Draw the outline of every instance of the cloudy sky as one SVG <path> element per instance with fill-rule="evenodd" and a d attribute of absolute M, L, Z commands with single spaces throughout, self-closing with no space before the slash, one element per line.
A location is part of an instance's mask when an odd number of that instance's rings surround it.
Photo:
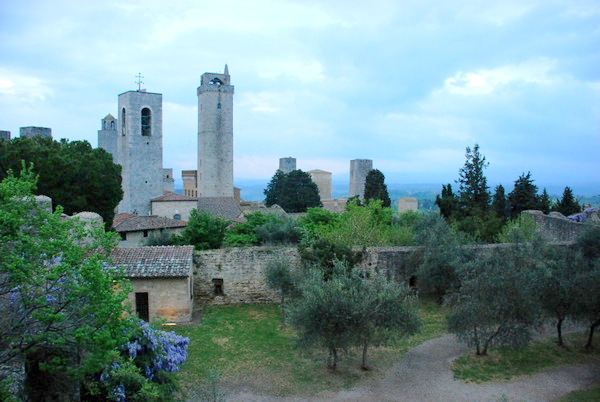
<path fill-rule="evenodd" d="M 196 90 L 203 72 L 221 72 L 227 62 L 235 88 L 234 109 L 235 178 L 270 178 L 277 167 L 279 157 L 294 156 L 302 170 L 318 168 L 333 172 L 334 181 L 347 180 L 350 159 L 372 159 L 390 183 L 445 183 L 455 180 L 464 161 L 465 147 L 478 143 L 489 162 L 488 181 L 510 187 L 520 173 L 530 171 L 539 185 L 568 185 L 600 194 L 600 4 L 597 0 L 485 1 L 355 1 L 351 0 L 291 1 L 58 1 L 0 0 L 0 130 L 10 130 L 17 137 L 19 126 L 51 126 L 54 137 L 89 141 L 96 147 L 100 119 L 109 113 L 116 115 L 118 93 L 136 89 L 135 76 L 140 71 L 147 91 L 163 93 L 164 167 L 173 167 L 179 180 L 181 169 L 196 169 L 197 105 Z"/>

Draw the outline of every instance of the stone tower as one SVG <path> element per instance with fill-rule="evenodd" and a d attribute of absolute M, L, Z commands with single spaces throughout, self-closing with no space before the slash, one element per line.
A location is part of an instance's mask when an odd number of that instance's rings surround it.
<path fill-rule="evenodd" d="M 108 152 L 113 156 L 113 161 L 115 164 L 119 164 L 118 157 L 118 120 L 114 118 L 110 113 L 106 117 L 101 120 L 101 128 L 98 132 L 98 147 L 104 149 Z"/>
<path fill-rule="evenodd" d="M 368 159 L 356 159 L 350 161 L 350 177 L 349 198 L 356 196 L 359 196 L 360 200 L 364 198 L 364 190 L 366 177 L 369 171 L 372 170 L 373 161 Z"/>
<path fill-rule="evenodd" d="M 197 176 L 199 197 L 233 197 L 233 100 L 234 88 L 230 83 L 230 77 L 227 65 L 225 65 L 224 74 L 204 73 L 201 77 L 201 85 L 197 88 L 198 104 L 198 167 Z"/>
<path fill-rule="evenodd" d="M 280 158 L 279 161 L 279 170 L 286 174 L 290 173 L 291 171 L 296 170 L 296 158 L 288 157 L 286 158 Z"/>
<path fill-rule="evenodd" d="M 52 138 L 52 132 L 51 128 L 41 127 L 27 126 L 29 127 L 20 127 L 20 137 L 25 137 L 32 138 L 36 136 L 38 136 Z"/>
<path fill-rule="evenodd" d="M 162 139 L 162 94 L 145 92 L 145 90 L 123 92 L 118 97 L 118 111 L 119 115 L 118 128 L 118 161 L 122 168 L 122 179 L 123 199 L 117 207 L 118 213 L 126 212 L 147 215 L 151 212 L 151 198 L 163 195 Z"/>
<path fill-rule="evenodd" d="M 317 169 L 306 172 L 311 176 L 312 181 L 317 185 L 319 193 L 321 200 L 328 199 L 332 199 L 332 173 L 318 169 Z"/>

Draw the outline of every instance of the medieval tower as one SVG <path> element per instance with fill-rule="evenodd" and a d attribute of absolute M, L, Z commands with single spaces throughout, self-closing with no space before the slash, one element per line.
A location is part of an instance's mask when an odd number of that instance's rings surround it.
<path fill-rule="evenodd" d="M 113 161 L 115 164 L 119 164 L 118 157 L 118 126 L 117 128 L 118 121 L 110 114 L 109 114 L 101 120 L 101 130 L 98 130 L 98 147 L 104 149 L 108 152 L 113 156 Z"/>
<path fill-rule="evenodd" d="M 122 180 L 123 198 L 117 207 L 118 213 L 126 212 L 147 215 L 151 212 L 151 198 L 163 195 L 162 139 L 162 94 L 145 92 L 145 90 L 123 92 L 118 97 L 118 162 L 122 167 Z"/>
<path fill-rule="evenodd" d="M 234 88 L 230 83 L 230 77 L 227 65 L 225 65 L 224 74 L 206 73 L 201 76 L 201 85 L 197 88 L 198 104 L 198 169 L 197 173 L 198 197 L 233 197 L 233 100 Z"/>
<path fill-rule="evenodd" d="M 357 196 L 362 200 L 364 198 L 364 194 L 366 177 L 369 171 L 372 170 L 373 161 L 368 159 L 356 159 L 350 161 L 350 175 L 349 198 Z"/>

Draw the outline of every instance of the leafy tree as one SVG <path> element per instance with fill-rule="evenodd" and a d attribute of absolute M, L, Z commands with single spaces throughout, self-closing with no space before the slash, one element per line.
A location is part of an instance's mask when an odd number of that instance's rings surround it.
<path fill-rule="evenodd" d="M 581 212 L 581 207 L 579 203 L 575 198 L 571 189 L 567 186 L 564 190 L 561 201 L 557 201 L 557 204 L 555 210 L 561 213 L 566 216 L 567 216 Z"/>
<path fill-rule="evenodd" d="M 500 243 L 523 242 L 531 241 L 535 239 L 538 232 L 539 228 L 534 219 L 528 215 L 521 215 L 516 218 L 508 222 L 507 224 L 497 236 L 497 241 Z"/>
<path fill-rule="evenodd" d="M 461 286 L 446 299 L 452 310 L 447 319 L 448 329 L 471 346 L 475 346 L 477 355 L 486 355 L 489 347 L 497 345 L 507 345 L 518 347 L 526 345 L 531 338 L 530 329 L 539 322 L 541 311 L 535 296 L 535 290 L 531 285 L 538 279 L 539 250 L 535 244 L 514 243 L 510 248 L 499 248 L 488 254 L 478 253 L 457 271 Z"/>
<path fill-rule="evenodd" d="M 479 152 L 479 145 L 476 143 L 472 150 L 468 146 L 466 149 L 466 160 L 465 164 L 459 171 L 459 185 L 458 196 L 460 213 L 466 216 L 481 214 L 489 209 L 490 195 L 488 191 L 487 180 L 484 174 L 484 170 L 489 164 L 484 156 Z"/>
<path fill-rule="evenodd" d="M 388 343 L 391 339 L 416 333 L 420 326 L 419 318 L 415 302 L 415 297 L 410 293 L 410 289 L 395 282 L 385 280 L 378 275 L 373 278 L 367 280 L 360 278 L 353 283 L 357 290 L 353 321 L 354 323 L 355 341 L 362 350 L 362 357 L 361 368 L 368 369 L 367 362 L 367 350 L 370 345 L 376 346 Z"/>
<path fill-rule="evenodd" d="M 437 195 L 436 196 L 435 204 L 439 207 L 441 215 L 445 218 L 448 219 L 456 215 L 458 211 L 458 197 L 454 194 L 450 183 L 445 186 L 443 185 L 441 196 Z"/>
<path fill-rule="evenodd" d="M 255 232 L 261 244 L 276 245 L 287 245 L 299 243 L 301 236 L 301 231 L 298 223 L 295 219 L 288 217 L 274 217 L 274 219 L 268 221 L 264 224 L 256 228 Z"/>
<path fill-rule="evenodd" d="M 266 268 L 265 274 L 268 286 L 279 291 L 281 296 L 281 328 L 285 327 L 285 296 L 293 294 L 296 290 L 296 284 L 297 280 L 294 276 L 290 269 L 291 264 L 289 260 L 282 258 L 278 258 L 268 262 Z"/>
<path fill-rule="evenodd" d="M 308 237 L 313 239 L 318 237 L 320 233 L 331 231 L 336 226 L 340 216 L 339 214 L 317 207 L 307 208 L 307 214 L 298 218 L 298 222 L 301 228 Z"/>
<path fill-rule="evenodd" d="M 423 259 L 417 270 L 417 274 L 419 281 L 419 288 L 422 293 L 426 295 L 434 296 L 439 304 L 442 302 L 445 295 L 458 284 L 456 271 L 463 261 L 463 257 L 458 236 L 440 215 L 434 214 L 429 214 L 418 224 L 416 234 L 417 242 L 424 246 L 424 252 Z"/>
<path fill-rule="evenodd" d="M 507 215 L 507 202 L 505 194 L 505 189 L 501 184 L 496 186 L 494 196 L 492 202 L 492 208 L 496 215 L 506 221 Z"/>
<path fill-rule="evenodd" d="M 294 170 L 286 174 L 278 170 L 273 177 L 264 192 L 266 198 L 264 203 L 268 206 L 276 204 L 280 206 L 287 212 L 306 212 L 307 208 L 321 206 L 321 203 L 317 186 L 312 180 L 309 174 L 300 170 Z"/>
<path fill-rule="evenodd" d="M 224 246 L 245 246 L 256 245 L 260 244 L 256 231 L 258 227 L 265 224 L 276 217 L 270 214 L 265 214 L 259 211 L 244 215 L 247 222 L 237 223 L 231 228 L 225 232 L 224 241 Z"/>
<path fill-rule="evenodd" d="M 327 239 L 321 238 L 314 241 L 305 242 L 301 242 L 298 247 L 302 262 L 305 267 L 309 269 L 317 267 L 320 271 L 324 280 L 328 280 L 332 275 L 335 269 L 336 263 L 340 262 L 346 264 L 349 273 L 355 264 L 362 260 L 363 252 L 354 252 L 351 247 L 344 244 L 334 242 Z"/>
<path fill-rule="evenodd" d="M 25 160 L 26 164 L 33 163 L 34 172 L 39 176 L 37 187 L 38 194 L 43 194 L 52 198 L 54 205 L 61 205 L 65 213 L 71 215 L 84 211 L 96 212 L 101 215 L 108 228 L 112 222 L 115 208 L 121 200 L 123 195 L 121 187 L 121 167 L 113 163 L 111 155 L 102 149 L 93 149 L 87 141 L 74 141 L 70 142 L 64 139 L 57 141 L 39 136 L 33 138 L 19 137 L 9 141 L 0 141 L 0 179 L 5 178 L 9 169 L 17 173 L 21 171 L 22 167 L 21 161 Z"/>
<path fill-rule="evenodd" d="M 391 201 L 388 193 L 387 186 L 384 182 L 385 181 L 385 177 L 381 171 L 375 169 L 369 171 L 367 175 L 365 180 L 364 199 L 368 201 L 373 200 L 381 200 L 383 207 L 390 207 Z"/>
<path fill-rule="evenodd" d="M 214 217 L 206 211 L 199 212 L 194 208 L 190 214 L 187 226 L 180 236 L 175 235 L 172 239 L 174 244 L 179 245 L 193 245 L 196 250 L 215 249 L 220 248 L 224 239 L 226 229 L 230 222 L 220 218 Z"/>
<path fill-rule="evenodd" d="M 37 205 L 32 193 L 35 187 L 35 178 L 31 170 L 23 169 L 18 178 L 9 173 L 0 184 L 0 239 L 0 313 L 3 319 L 0 325 L 0 365 L 16 359 L 26 359 L 30 356 L 46 356 L 50 358 L 40 362 L 40 369 L 52 375 L 67 374 L 72 380 L 80 380 L 87 374 L 96 372 L 109 362 L 109 352 L 116 349 L 127 341 L 128 320 L 124 319 L 124 302 L 130 289 L 120 270 L 109 268 L 106 262 L 116 242 L 114 233 L 105 233 L 102 228 L 91 225 L 87 226 L 76 219 L 61 220 L 62 207 L 58 206 L 53 214 Z"/>
<path fill-rule="evenodd" d="M 537 186 L 535 185 L 530 172 L 525 175 L 524 173 L 515 181 L 513 190 L 508 195 L 509 212 L 510 218 L 516 218 L 523 210 L 538 210 L 540 205 L 537 193 Z"/>

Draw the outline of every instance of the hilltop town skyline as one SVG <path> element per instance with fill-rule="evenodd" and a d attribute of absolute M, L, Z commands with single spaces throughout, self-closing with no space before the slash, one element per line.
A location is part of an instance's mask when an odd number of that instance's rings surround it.
<path fill-rule="evenodd" d="M 307 3 L 262 1 L 249 6 L 244 3 L 225 2 L 217 13 L 206 3 L 194 9 L 176 1 L 173 6 L 109 3 L 97 6 L 61 1 L 51 4 L 3 3 L 0 7 L 0 108 L 0 130 L 10 130 L 14 138 L 22 125 L 51 127 L 55 139 L 86 140 L 96 147 L 100 120 L 109 113 L 117 116 L 117 94 L 137 89 L 135 74 L 141 72 L 144 89 L 164 94 L 164 167 L 173 167 L 177 187 L 181 187 L 181 170 L 196 169 L 197 105 L 196 91 L 202 72 L 219 72 L 227 62 L 237 94 L 234 100 L 234 176 L 236 180 L 268 180 L 275 172 L 280 157 L 294 156 L 302 170 L 321 169 L 333 172 L 333 183 L 347 181 L 350 159 L 368 158 L 385 174 L 387 183 L 452 183 L 464 161 L 465 147 L 478 143 L 490 164 L 486 174 L 490 184 L 502 183 L 508 189 L 521 173 L 530 171 L 538 186 L 572 186 L 577 194 L 600 194 L 600 168 L 597 155 L 600 145 L 600 81 L 598 76 L 600 7 L 593 1 L 532 3 L 510 2 L 494 5 L 459 2 L 449 6 L 421 3 Z"/>

